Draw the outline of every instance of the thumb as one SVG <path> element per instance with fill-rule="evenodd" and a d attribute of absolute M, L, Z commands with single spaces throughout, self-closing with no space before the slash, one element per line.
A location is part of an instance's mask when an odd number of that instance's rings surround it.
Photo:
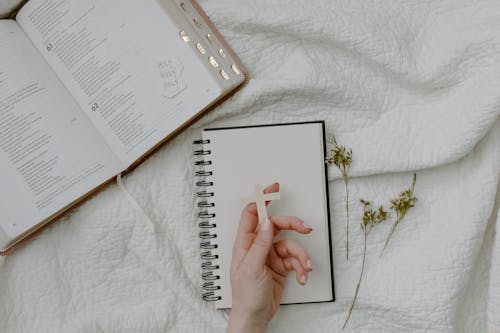
<path fill-rule="evenodd" d="M 255 267 L 259 267 L 264 265 L 267 259 L 269 253 L 273 244 L 274 234 L 274 229 L 271 222 L 269 218 L 266 218 L 262 223 L 257 235 L 250 249 L 247 254 L 247 259 L 251 265 Z"/>

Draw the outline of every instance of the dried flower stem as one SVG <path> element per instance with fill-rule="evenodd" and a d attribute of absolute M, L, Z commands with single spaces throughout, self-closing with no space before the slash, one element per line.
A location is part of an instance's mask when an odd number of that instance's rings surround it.
<path fill-rule="evenodd" d="M 325 160 L 329 164 L 334 164 L 341 172 L 345 187 L 345 191 L 346 223 L 346 255 L 347 261 L 349 258 L 349 193 L 348 186 L 349 178 L 348 174 L 349 170 L 352 160 L 352 150 L 338 144 L 335 137 L 333 135 L 329 142 L 333 145 L 333 148 L 330 152 L 330 156 Z"/>
<path fill-rule="evenodd" d="M 367 232 L 363 230 L 364 236 L 364 245 L 362 262 L 362 266 L 360 275 L 355 291 L 354 297 L 349 309 L 347 318 L 346 319 L 342 327 L 344 330 L 352 314 L 352 312 L 356 303 L 362 280 L 364 273 L 365 263 L 366 257 L 367 237 Z"/>
<path fill-rule="evenodd" d="M 396 228 L 405 216 L 410 209 L 415 206 L 415 205 L 418 200 L 414 195 L 414 189 L 416 182 L 416 174 L 414 171 L 412 184 L 410 188 L 402 192 L 397 199 L 391 200 L 391 205 L 390 209 L 396 212 L 396 217 L 389 234 L 386 240 L 379 257 L 381 257 L 389 242 Z"/>
<path fill-rule="evenodd" d="M 389 234 L 379 255 L 379 257 L 381 257 L 387 246 L 389 242 L 389 241 L 393 234 L 397 226 L 401 220 L 401 215 L 400 217 L 398 213 L 395 221 L 392 226 Z"/>
<path fill-rule="evenodd" d="M 371 209 L 371 203 L 362 199 L 361 202 L 364 206 L 364 212 L 362 221 L 361 226 L 363 232 L 364 238 L 364 244 L 362 262 L 362 266 L 361 270 L 360 275 L 353 299 L 348 312 L 348 315 L 341 329 L 345 329 L 346 326 L 351 317 L 354 308 L 356 303 L 362 280 L 364 275 L 364 271 L 366 259 L 367 237 L 370 232 L 374 226 L 386 220 L 387 218 L 387 213 L 384 209 L 383 206 L 379 206 L 378 210 Z"/>
<path fill-rule="evenodd" d="M 345 197 L 346 217 L 346 260 L 350 259 L 349 258 L 349 209 L 349 195 L 348 180 L 347 173 L 343 178 L 345 186 L 345 193 L 346 193 Z"/>

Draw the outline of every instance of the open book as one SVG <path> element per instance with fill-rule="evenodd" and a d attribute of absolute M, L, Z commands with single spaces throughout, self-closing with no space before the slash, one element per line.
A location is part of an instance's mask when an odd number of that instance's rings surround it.
<path fill-rule="evenodd" d="M 31 0 L 18 12 L 16 20 L 0 20 L 0 186 L 2 218 L 0 222 L 0 250 L 4 255 L 18 246 L 20 242 L 85 198 L 117 175 L 135 166 L 158 146 L 243 84 L 247 77 L 240 62 L 196 3 L 192 1 L 158 0 Z"/>

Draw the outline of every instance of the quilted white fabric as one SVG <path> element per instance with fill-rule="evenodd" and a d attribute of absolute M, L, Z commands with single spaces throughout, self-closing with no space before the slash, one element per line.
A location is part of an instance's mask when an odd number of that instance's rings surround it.
<path fill-rule="evenodd" d="M 209 0 L 199 1 L 247 66 L 253 79 L 243 91 L 185 131 L 124 179 L 125 185 L 149 217 L 145 218 L 116 186 L 111 186 L 10 257 L 0 259 L 0 332 L 222 332 L 229 314 L 201 301 L 199 244 L 193 189 L 192 140 L 198 138 L 204 126 L 240 125 L 325 119 L 328 131 L 354 150 L 351 189 L 351 260 L 345 261 L 343 184 L 333 168 L 330 175 L 336 303 L 284 306 L 272 323 L 270 332 L 340 332 L 360 269 L 362 244 L 359 222 L 362 211 L 359 197 L 384 205 L 411 182 L 411 170 L 418 170 L 416 193 L 420 201 L 400 225 L 382 259 L 378 255 L 391 224 L 381 225 L 370 234 L 366 274 L 355 311 L 346 331 L 365 332 L 500 332 L 500 229 L 498 188 L 500 175 L 500 3 L 495 0 L 391 1 L 339 0 Z"/>

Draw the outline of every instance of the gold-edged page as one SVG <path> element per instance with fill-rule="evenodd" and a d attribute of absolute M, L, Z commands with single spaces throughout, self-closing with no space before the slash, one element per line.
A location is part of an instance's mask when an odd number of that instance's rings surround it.
<path fill-rule="evenodd" d="M 124 169 L 151 148 L 223 94 L 223 90 L 209 67 L 194 51 L 191 44 L 187 43 L 181 38 L 179 29 L 160 3 L 155 0 L 136 1 L 132 0 L 31 0 L 18 14 L 17 21 L 74 97 L 112 149 L 120 158 Z"/>
<path fill-rule="evenodd" d="M 240 85 L 248 79 L 248 73 L 241 63 L 239 59 L 218 31 L 214 24 L 203 11 L 203 10 L 197 2 L 193 0 L 174 0 L 178 5 L 188 21 L 193 22 L 195 27 L 201 34 L 201 40 L 205 40 L 209 48 L 211 54 L 213 54 L 221 69 L 223 69 L 229 78 L 226 83 L 230 82 L 229 88 L 230 90 Z M 218 74 L 222 74 L 220 69 Z M 226 75 L 221 75 L 224 79 Z M 212 64 L 209 58 L 209 62 Z"/>
<path fill-rule="evenodd" d="M 4 249 L 14 239 L 106 181 L 120 171 L 121 163 L 60 81 L 15 21 L 1 20 L 0 25 L 0 198 L 0 210 L 2 214 L 0 221 L 0 250 Z"/>
<path fill-rule="evenodd" d="M 223 42 L 213 26 L 210 21 L 206 21 L 204 15 L 195 7 L 195 3 L 189 0 L 157 0 L 171 17 L 179 29 L 181 38 L 191 46 L 202 62 L 209 67 L 209 70 L 221 87 L 224 93 L 227 93 L 239 86 L 245 81 L 243 70 L 233 57 L 231 52 Z"/>

